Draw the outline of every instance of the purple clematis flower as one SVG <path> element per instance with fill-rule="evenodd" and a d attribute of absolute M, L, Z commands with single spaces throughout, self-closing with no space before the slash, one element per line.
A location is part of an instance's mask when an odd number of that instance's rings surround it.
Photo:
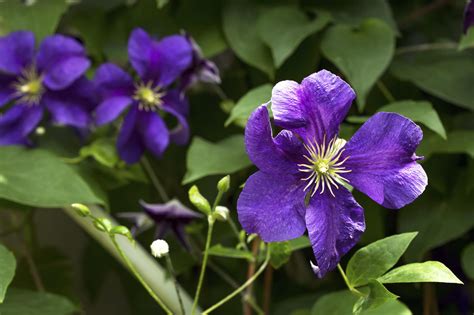
<path fill-rule="evenodd" d="M 10 103 L 14 104 L 0 118 L 0 145 L 29 144 L 28 136 L 40 122 L 46 109 L 50 113 L 53 121 L 60 124 L 81 128 L 86 128 L 90 122 L 90 112 L 94 106 L 94 86 L 83 75 L 90 65 L 83 46 L 74 39 L 60 35 L 53 35 L 44 39 L 40 45 L 38 51 L 35 48 L 35 41 L 33 33 L 28 31 L 17 31 L 0 38 L 0 107 Z"/>
<path fill-rule="evenodd" d="M 192 60 L 192 47 L 184 36 L 174 35 L 166 37 L 159 41 L 153 40 L 143 29 L 135 29 L 129 38 L 128 47 L 129 60 L 139 77 L 139 82 L 134 82 L 131 76 L 116 65 L 110 63 L 102 65 L 96 72 L 95 82 L 103 99 L 96 111 L 96 124 L 101 125 L 114 121 L 125 109 L 130 108 L 124 119 L 118 138 L 117 146 L 120 156 L 125 162 L 132 164 L 138 161 L 146 149 L 160 157 L 171 141 L 181 146 L 186 143 L 189 137 L 189 128 L 186 119 L 188 112 L 188 102 L 178 89 L 169 89 L 170 85 L 188 68 Z M 169 113 L 177 119 L 177 126 L 170 131 L 159 113 Z"/>
<path fill-rule="evenodd" d="M 463 29 L 464 33 L 467 33 L 468 29 L 473 25 L 474 25 L 474 1 L 472 0 L 470 0 L 467 4 L 465 8 L 464 17 L 464 25 Z"/>
<path fill-rule="evenodd" d="M 181 77 L 181 90 L 185 90 L 197 83 L 202 82 L 214 84 L 220 84 L 221 80 L 219 70 L 214 62 L 204 58 L 202 52 L 200 48 L 190 35 L 184 34 L 192 48 L 192 61 L 189 67 L 184 72 Z"/>
<path fill-rule="evenodd" d="M 121 213 L 118 216 L 134 221 L 134 225 L 130 231 L 135 235 L 145 231 L 154 226 L 156 226 L 156 233 L 155 238 L 162 239 L 169 230 L 172 230 L 182 245 L 187 249 L 189 249 L 189 245 L 183 228 L 194 220 L 202 217 L 202 215 L 191 210 L 186 207 L 177 200 L 174 199 L 164 204 L 150 204 L 143 201 L 139 201 L 144 210 L 144 213 L 131 212 Z"/>
<path fill-rule="evenodd" d="M 345 186 L 349 184 L 387 208 L 398 209 L 411 202 L 423 192 L 427 183 L 427 176 L 423 169 L 416 161 L 420 158 L 415 155 L 415 151 L 422 138 L 422 131 L 413 121 L 394 113 L 377 113 L 364 124 L 347 143 L 338 137 L 339 126 L 345 117 L 355 97 L 353 89 L 339 77 L 323 69 L 307 77 L 299 84 L 293 81 L 281 81 L 273 88 L 271 101 L 275 124 L 284 129 L 273 139 L 268 111 L 265 105 L 258 107 L 249 118 L 245 133 L 246 148 L 250 158 L 259 170 L 248 179 L 238 201 L 237 208 L 240 222 L 247 233 L 257 233 L 266 242 L 284 241 L 301 236 L 307 228 L 317 264 L 314 269 L 320 278 L 337 266 L 341 257 L 354 246 L 365 229 L 363 210 Z"/>

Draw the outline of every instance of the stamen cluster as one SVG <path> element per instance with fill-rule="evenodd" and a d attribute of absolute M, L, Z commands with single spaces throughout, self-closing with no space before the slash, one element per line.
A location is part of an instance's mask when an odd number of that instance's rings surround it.
<path fill-rule="evenodd" d="M 15 96 L 19 97 L 19 101 L 28 105 L 38 105 L 41 99 L 44 89 L 42 83 L 43 78 L 36 71 L 33 66 L 29 68 L 25 68 L 22 72 L 21 75 L 18 79 L 13 85 L 13 87 L 15 90 Z"/>
<path fill-rule="evenodd" d="M 153 82 L 150 81 L 146 84 L 141 82 L 135 86 L 135 93 L 132 98 L 139 102 L 139 109 L 146 111 L 156 111 L 161 107 L 163 103 L 162 98 L 164 94 L 161 90 L 160 86 L 153 87 Z"/>

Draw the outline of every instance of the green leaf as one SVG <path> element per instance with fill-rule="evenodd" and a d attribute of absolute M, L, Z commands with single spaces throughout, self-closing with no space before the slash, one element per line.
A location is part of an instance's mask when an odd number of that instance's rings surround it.
<path fill-rule="evenodd" d="M 374 19 L 365 20 L 357 29 L 346 25 L 335 25 L 326 32 L 321 44 L 321 50 L 324 55 L 341 70 L 355 90 L 357 95 L 357 103 L 360 111 L 364 108 L 368 94 L 373 86 L 389 65 L 394 53 L 395 39 L 393 32 L 384 22 Z"/>
<path fill-rule="evenodd" d="M 13 288 L 9 290 L 4 303 L 0 305 L 0 314 L 5 315 L 70 315 L 78 310 L 68 299 L 61 296 L 49 293 L 17 289 Z"/>
<path fill-rule="evenodd" d="M 249 261 L 254 261 L 254 258 L 250 252 L 243 250 L 233 248 L 225 247 L 220 244 L 218 244 L 209 248 L 209 255 L 222 257 L 231 258 L 241 259 L 245 259 Z"/>
<path fill-rule="evenodd" d="M 447 140 L 442 139 L 436 136 L 425 135 L 425 136 L 418 149 L 419 154 L 424 156 L 427 158 L 435 153 L 447 153 L 454 154 L 458 153 L 461 154 L 465 153 L 474 158 L 474 130 L 457 130 L 449 132 L 447 136 Z"/>
<path fill-rule="evenodd" d="M 225 126 L 229 126 L 232 122 L 244 128 L 250 115 L 257 107 L 271 100 L 272 85 L 268 84 L 264 84 L 249 91 L 243 96 L 239 100 L 235 106 L 233 107 L 229 116 L 225 123 Z"/>
<path fill-rule="evenodd" d="M 306 248 L 311 247 L 311 244 L 309 238 L 306 236 L 301 236 L 301 237 L 288 241 L 289 246 L 291 251 L 294 251 Z"/>
<path fill-rule="evenodd" d="M 59 0 L 35 1 L 30 5 L 26 5 L 20 0 L 10 0 L 0 2 L 0 29 L 5 30 L 5 33 L 20 30 L 29 30 L 35 33 L 37 42 L 41 41 L 46 36 L 54 33 L 62 15 L 66 10 L 68 5 L 66 0 Z"/>
<path fill-rule="evenodd" d="M 330 14 L 322 12 L 313 20 L 308 19 L 307 15 L 296 6 L 278 6 L 263 12 L 258 21 L 257 26 L 258 32 L 263 41 L 271 48 L 275 67 L 279 68 L 285 61 L 296 49 L 306 37 L 324 28 L 330 22 Z"/>
<path fill-rule="evenodd" d="M 358 301 L 354 305 L 353 309 L 353 313 L 357 315 L 364 311 L 376 308 L 386 303 L 397 299 L 399 297 L 387 290 L 383 284 L 374 279 L 371 279 L 368 284 L 369 294 L 365 297 L 360 297 Z"/>
<path fill-rule="evenodd" d="M 284 241 L 286 242 L 277 242 L 269 243 L 269 245 L 271 252 L 270 262 L 273 267 L 273 268 L 277 269 L 284 265 L 289 259 L 291 255 L 291 249 L 288 241 Z"/>
<path fill-rule="evenodd" d="M 469 278 L 474 279 L 474 242 L 471 242 L 470 244 L 466 246 L 462 252 L 461 261 L 462 267 L 464 272 Z"/>
<path fill-rule="evenodd" d="M 86 183 L 72 168 L 65 164 L 58 158 L 49 152 L 38 149 L 30 150 L 18 147 L 0 147 L 0 198 L 4 198 L 19 203 L 37 207 L 61 207 L 68 206 L 73 203 L 98 204 L 104 204 L 104 202 L 97 197 Z"/>
<path fill-rule="evenodd" d="M 112 168 L 120 161 L 118 154 L 116 149 L 115 140 L 108 138 L 99 138 L 91 143 L 90 145 L 82 147 L 80 151 L 80 157 L 92 157 L 98 162 L 107 167 Z"/>
<path fill-rule="evenodd" d="M 256 5 L 254 1 L 227 1 L 223 11 L 222 22 L 223 20 L 223 29 L 229 45 L 236 55 L 245 62 L 268 74 L 273 79 L 274 73 L 271 51 L 260 38 L 257 31 L 257 22 L 261 7 Z"/>
<path fill-rule="evenodd" d="M 429 101 L 420 101 L 406 100 L 404 101 L 398 101 L 384 106 L 378 109 L 377 112 L 391 112 L 398 113 L 416 122 L 421 123 L 433 131 L 440 135 L 443 139 L 447 139 L 446 132 L 438 114 Z M 370 117 L 350 116 L 346 119 L 352 123 L 362 123 L 368 120 Z"/>
<path fill-rule="evenodd" d="M 339 291 L 327 294 L 318 299 L 312 308 L 311 315 L 353 315 L 353 307 L 358 298 L 349 291 L 345 290 L 343 291 Z M 368 310 L 362 311 L 360 315 L 411 315 L 412 313 L 405 305 L 397 300 L 392 300 L 372 309 Z"/>
<path fill-rule="evenodd" d="M 474 111 L 474 90 L 471 83 L 474 82 L 474 53 L 471 51 L 464 51 L 460 52 L 454 49 L 444 49 L 442 50 L 429 50 L 399 54 L 394 60 L 390 69 L 393 75 L 402 80 L 411 82 L 421 89 L 448 102 Z"/>
<path fill-rule="evenodd" d="M 251 165 L 244 148 L 244 140 L 242 135 L 235 135 L 216 143 L 212 143 L 198 137 L 194 137 L 187 154 L 187 171 L 183 180 L 183 184 L 187 184 L 205 176 L 221 174 L 230 174 L 242 169 Z"/>
<path fill-rule="evenodd" d="M 368 283 L 370 279 L 375 279 L 382 275 L 388 270 L 395 265 L 417 234 L 417 232 L 410 233 L 405 233 L 391 236 L 370 244 L 360 249 L 353 255 L 349 261 L 346 269 L 346 273 L 350 283 L 355 287 L 364 285 Z"/>
<path fill-rule="evenodd" d="M 14 255 L 4 246 L 0 244 L 0 303 L 3 303 L 7 289 L 14 277 L 16 268 L 16 260 Z"/>
<path fill-rule="evenodd" d="M 315 2 L 315 7 L 330 12 L 334 19 L 337 23 L 346 24 L 353 26 L 357 26 L 365 20 L 369 18 L 376 18 L 385 22 L 391 28 L 394 33 L 398 33 L 397 24 L 394 18 L 389 4 L 387 0 L 359 0 L 355 1 L 339 0 L 319 0 Z"/>
<path fill-rule="evenodd" d="M 421 263 L 414 263 L 401 266 L 390 271 L 377 279 L 382 283 L 405 283 L 428 282 L 435 282 L 448 283 L 463 284 L 445 265 L 440 262 L 434 261 L 429 261 Z"/>
<path fill-rule="evenodd" d="M 461 38 L 459 43 L 458 50 L 463 50 L 469 48 L 474 48 L 474 27 L 470 27 L 465 35 L 464 33 Z"/>

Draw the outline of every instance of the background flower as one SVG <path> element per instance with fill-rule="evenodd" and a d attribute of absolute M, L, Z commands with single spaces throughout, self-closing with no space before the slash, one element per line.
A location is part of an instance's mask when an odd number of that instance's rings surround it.
<path fill-rule="evenodd" d="M 464 14 L 464 25 L 463 29 L 465 33 L 466 33 L 469 28 L 473 25 L 474 25 L 474 1 L 470 0 L 469 0 L 466 6 Z"/>

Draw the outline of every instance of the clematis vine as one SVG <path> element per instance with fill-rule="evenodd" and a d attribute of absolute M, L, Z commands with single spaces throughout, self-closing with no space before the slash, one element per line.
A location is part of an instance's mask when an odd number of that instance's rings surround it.
<path fill-rule="evenodd" d="M 61 35 L 53 35 L 44 39 L 36 51 L 34 33 L 27 31 L 17 31 L 0 38 L 0 107 L 8 104 L 12 104 L 0 118 L 0 145 L 30 145 L 29 135 L 38 125 L 42 119 L 45 110 L 50 113 L 52 120 L 56 123 L 85 129 L 90 123 L 90 113 L 95 106 L 94 87 L 83 75 L 90 65 L 83 46 L 74 39 Z"/>
<path fill-rule="evenodd" d="M 356 244 L 365 229 L 364 213 L 347 188 L 349 184 L 386 208 L 398 209 L 413 201 L 423 192 L 427 184 L 427 175 L 417 162 L 420 158 L 414 153 L 422 138 L 422 130 L 412 121 L 395 113 L 377 113 L 360 128 L 349 141 L 338 138 L 339 127 L 349 110 L 356 93 L 343 79 L 325 70 L 307 76 L 300 84 L 293 81 L 282 81 L 275 85 L 272 92 L 271 104 L 275 125 L 284 129 L 273 138 L 267 107 L 263 105 L 257 108 L 250 117 L 245 132 L 245 142 L 248 155 L 259 171 L 249 177 L 239 198 L 237 208 L 240 223 L 248 233 L 257 233 L 266 242 L 284 241 L 300 237 L 307 229 L 316 261 L 313 270 L 320 278 L 336 267 L 342 256 Z"/>
<path fill-rule="evenodd" d="M 171 141 L 181 146 L 186 143 L 189 137 L 189 128 L 186 118 L 188 114 L 188 102 L 179 89 L 170 87 L 190 65 L 192 61 L 192 47 L 186 37 L 179 35 L 165 37 L 159 41 L 152 38 L 142 29 L 136 29 L 131 32 L 128 44 L 128 51 L 130 63 L 140 78 L 135 82 L 131 76 L 119 67 L 111 63 L 100 66 L 96 72 L 95 81 L 101 96 L 101 102 L 96 111 L 96 124 L 101 125 L 112 122 L 124 111 L 129 108 L 124 120 L 118 137 L 117 146 L 120 156 L 125 162 L 132 164 L 138 161 L 146 149 L 156 156 L 161 156 Z M 176 117 L 177 125 L 173 129 L 169 130 L 162 116 L 166 113 Z"/>
<path fill-rule="evenodd" d="M 119 214 L 119 217 L 133 221 L 134 225 L 131 229 L 132 234 L 137 235 L 155 226 L 156 230 L 155 237 L 161 239 L 165 236 L 167 232 L 171 230 L 175 235 L 184 248 L 189 249 L 189 244 L 184 231 L 185 226 L 192 222 L 193 220 L 201 218 L 202 215 L 191 210 L 175 199 L 163 204 L 151 204 L 141 201 L 139 202 L 145 212 L 124 212 Z"/>
<path fill-rule="evenodd" d="M 473 0 L 469 0 L 465 8 L 464 17 L 464 25 L 463 29 L 464 33 L 467 33 L 468 29 L 472 26 L 474 25 L 474 2 Z"/>

